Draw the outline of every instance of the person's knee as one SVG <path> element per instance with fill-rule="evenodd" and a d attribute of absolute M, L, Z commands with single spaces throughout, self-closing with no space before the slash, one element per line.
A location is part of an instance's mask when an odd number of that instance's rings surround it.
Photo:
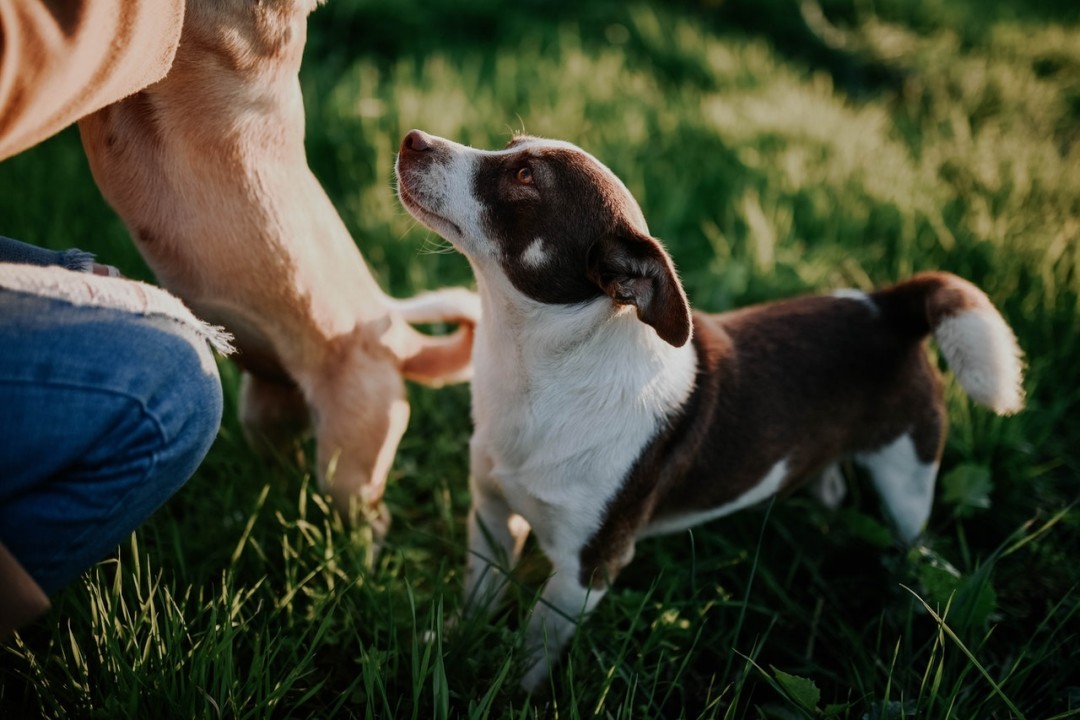
<path fill-rule="evenodd" d="M 5 428 L 15 441 L 0 447 L 8 493 L 0 509 L 0 538 L 45 592 L 53 593 L 111 550 L 181 488 L 201 464 L 217 434 L 222 414 L 222 389 L 214 356 L 198 331 L 177 320 L 35 300 L 48 311 L 19 318 L 42 318 L 40 323 L 25 321 L 18 332 L 32 351 L 19 363 L 5 356 L 9 392 Z M 14 417 L 22 417 L 21 428 L 9 421 Z"/>
<path fill-rule="evenodd" d="M 171 343 L 174 347 L 162 349 L 171 354 L 167 375 L 147 403 L 148 411 L 160 425 L 163 445 L 159 451 L 159 465 L 166 482 L 172 482 L 177 487 L 187 481 L 204 459 L 216 436 L 222 419 L 223 397 L 221 382 L 211 351 L 202 340 L 177 334 Z"/>
<path fill-rule="evenodd" d="M 216 373 L 212 376 L 191 374 L 185 382 L 180 383 L 177 392 L 183 393 L 185 400 L 189 403 L 190 413 L 177 438 L 178 454 L 183 455 L 185 459 L 181 464 L 187 468 L 181 473 L 190 477 L 205 457 L 217 435 L 221 423 L 223 407 L 222 389 L 220 381 Z"/>
<path fill-rule="evenodd" d="M 221 382 L 212 353 L 201 340 L 180 339 L 181 346 L 178 350 L 176 362 L 162 402 L 172 405 L 170 411 L 161 414 L 166 441 L 175 447 L 162 453 L 175 467 L 172 473 L 181 484 L 188 479 L 203 460 L 213 444 L 221 423 L 222 403 Z"/>

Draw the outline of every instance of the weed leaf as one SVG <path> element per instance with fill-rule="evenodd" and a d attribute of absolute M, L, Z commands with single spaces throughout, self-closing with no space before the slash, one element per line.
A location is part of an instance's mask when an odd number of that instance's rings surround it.
<path fill-rule="evenodd" d="M 812 680 L 786 673 L 774 666 L 770 666 L 777 681 L 787 694 L 799 705 L 809 711 L 816 712 L 820 699 L 820 691 Z"/>
<path fill-rule="evenodd" d="M 944 490 L 942 499 L 944 503 L 954 506 L 954 512 L 957 517 L 968 517 L 976 510 L 988 509 L 991 505 L 990 494 L 993 489 L 993 485 L 989 468 L 983 465 L 967 463 L 959 465 L 946 474 L 941 481 Z"/>

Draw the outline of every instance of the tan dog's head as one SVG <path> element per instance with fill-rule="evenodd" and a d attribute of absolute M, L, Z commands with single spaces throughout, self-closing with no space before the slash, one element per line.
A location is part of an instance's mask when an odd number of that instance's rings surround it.
<path fill-rule="evenodd" d="M 689 307 L 669 256 L 659 242 L 650 236 L 640 207 L 622 182 L 597 159 L 572 144 L 526 136 L 515 137 L 502 151 L 480 151 L 414 129 L 404 137 L 396 166 L 399 198 L 414 217 L 447 239 L 470 260 L 479 276 L 502 273 L 522 295 L 547 305 L 573 305 L 605 298 L 616 305 L 634 305 L 640 320 L 653 327 L 661 338 L 675 347 L 687 343 L 691 330 Z"/>

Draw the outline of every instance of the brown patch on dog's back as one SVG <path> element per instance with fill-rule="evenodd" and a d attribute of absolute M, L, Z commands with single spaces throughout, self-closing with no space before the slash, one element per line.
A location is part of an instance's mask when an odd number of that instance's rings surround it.
<path fill-rule="evenodd" d="M 945 317 L 969 310 L 980 310 L 996 312 L 984 294 L 974 286 L 957 276 L 940 272 L 923 272 L 911 278 L 873 293 L 872 297 L 881 309 L 884 316 L 897 326 L 905 328 L 914 335 L 922 336 L 938 325 Z"/>
<path fill-rule="evenodd" d="M 918 329 L 895 325 L 861 301 L 824 296 L 785 301 L 714 316 L 694 314 L 694 344 L 698 359 L 698 374 L 691 396 L 649 443 L 629 473 L 621 490 L 607 507 L 604 522 L 582 551 L 581 583 L 595 576 L 609 577 L 615 562 L 648 524 L 704 511 L 729 503 L 755 487 L 779 461 L 786 459 L 788 473 L 781 491 L 789 491 L 844 455 L 878 448 L 906 433 L 911 433 L 919 458 L 926 463 L 937 459 L 943 443 L 945 423 L 939 374 L 929 361 Z"/>

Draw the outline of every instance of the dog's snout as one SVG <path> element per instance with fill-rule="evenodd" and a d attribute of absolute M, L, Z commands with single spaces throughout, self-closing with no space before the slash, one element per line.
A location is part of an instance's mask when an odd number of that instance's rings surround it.
<path fill-rule="evenodd" d="M 415 153 L 431 152 L 434 148 L 434 141 L 429 135 L 419 130 L 413 129 L 407 133 L 403 139 L 401 146 L 401 152 L 406 153 L 410 152 Z"/>

